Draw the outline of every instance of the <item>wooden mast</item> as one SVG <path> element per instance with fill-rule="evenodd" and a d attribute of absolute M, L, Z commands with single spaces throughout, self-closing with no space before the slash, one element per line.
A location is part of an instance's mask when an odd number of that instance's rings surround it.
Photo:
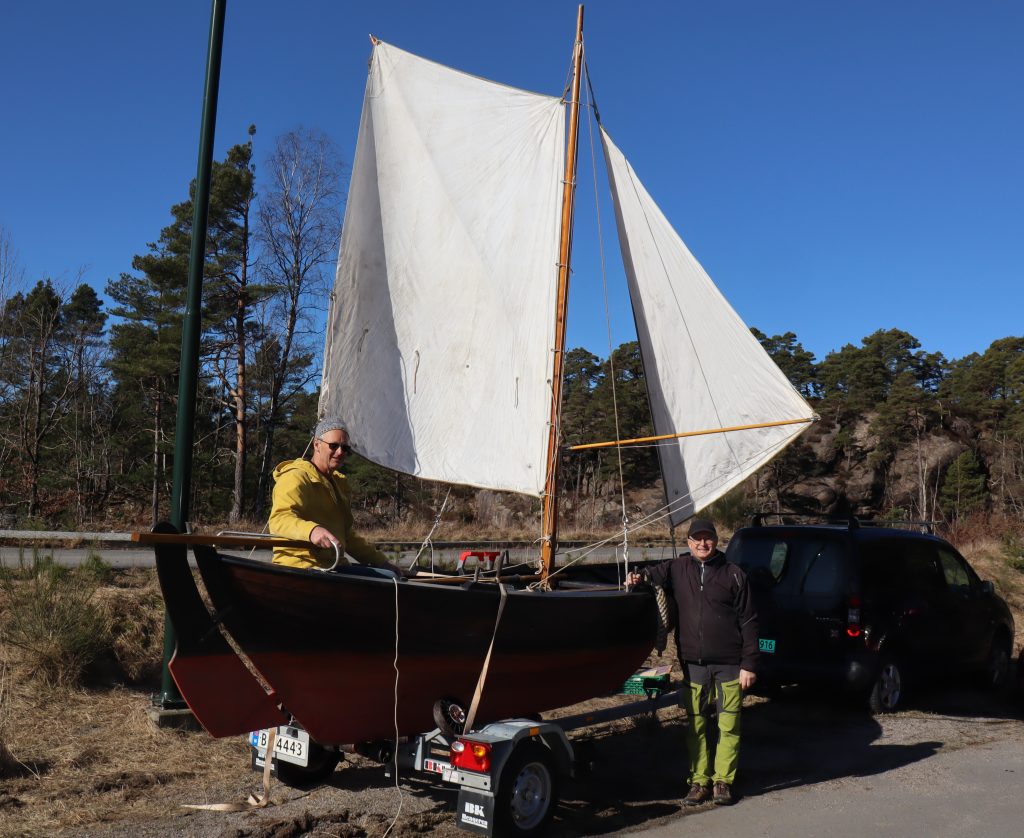
<path fill-rule="evenodd" d="M 553 370 L 552 375 L 552 400 L 547 451 L 547 470 L 543 503 L 541 573 L 542 586 L 547 587 L 547 579 L 551 572 L 557 545 L 559 448 L 559 430 L 566 334 L 566 318 L 570 267 L 578 137 L 579 99 L 583 50 L 582 32 L 584 8 L 582 4 L 578 8 L 577 30 L 574 48 L 574 68 L 570 106 L 569 128 L 563 189 L 559 257 Z"/>

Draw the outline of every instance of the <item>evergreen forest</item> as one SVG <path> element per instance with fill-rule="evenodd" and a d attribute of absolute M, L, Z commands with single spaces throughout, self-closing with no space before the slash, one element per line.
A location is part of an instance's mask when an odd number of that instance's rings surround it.
<path fill-rule="evenodd" d="M 172 476 L 180 351 L 191 238 L 193 184 L 184 200 L 170 208 L 170 222 L 103 290 L 106 301 L 88 284 L 24 276 L 11 238 L 0 230 L 0 528 L 97 531 L 145 528 L 167 515 Z M 329 139 L 315 131 L 299 130 L 278 138 L 266 160 L 256 165 L 251 136 L 214 163 L 203 291 L 203 324 L 191 504 L 194 521 L 261 529 L 267 518 L 272 467 L 302 454 L 315 421 L 323 323 L 340 233 L 347 170 Z M 767 467 L 716 504 L 714 512 L 734 525 L 754 510 L 941 521 L 947 524 L 984 515 L 1019 528 L 1024 524 L 1024 336 L 999 339 L 984 351 L 954 360 L 923 349 L 915 336 L 895 328 L 876 331 L 817 360 L 792 332 L 773 336 L 752 332 L 821 418 Z M 362 526 L 424 535 L 447 497 L 446 516 L 471 530 L 526 535 L 538 531 L 539 502 L 482 491 L 424 483 L 353 457 L 347 465 Z M 580 347 L 567 352 L 562 425 L 565 445 L 653 434 L 638 345 L 631 341 L 603 359 Z M 568 526 L 600 531 L 621 526 L 622 515 L 639 515 L 660 504 L 657 456 L 652 446 L 562 455 L 562 513 Z"/>

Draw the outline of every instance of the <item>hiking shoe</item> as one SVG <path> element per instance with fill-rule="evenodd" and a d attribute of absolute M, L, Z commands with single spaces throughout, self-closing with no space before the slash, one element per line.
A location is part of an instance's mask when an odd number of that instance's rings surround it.
<path fill-rule="evenodd" d="M 702 785 L 698 783 L 692 783 L 686 795 L 683 800 L 683 805 L 688 806 L 695 806 L 703 804 L 712 798 L 712 789 L 710 784 L 706 785 Z"/>
<path fill-rule="evenodd" d="M 714 805 L 721 806 L 731 805 L 735 802 L 730 785 L 724 782 L 719 781 L 714 783 L 712 798 Z"/>

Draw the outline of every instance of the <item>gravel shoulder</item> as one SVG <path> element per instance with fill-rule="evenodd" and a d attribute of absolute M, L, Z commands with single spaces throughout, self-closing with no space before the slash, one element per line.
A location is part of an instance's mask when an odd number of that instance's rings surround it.
<path fill-rule="evenodd" d="M 305 792 L 272 782 L 269 806 L 229 812 L 187 808 L 194 805 L 243 804 L 250 792 L 261 792 L 260 776 L 249 768 L 247 744 L 240 739 L 214 740 L 204 733 L 155 729 L 146 716 L 147 696 L 120 690 L 112 695 L 40 696 L 36 711 L 49 713 L 49 727 L 23 730 L 9 743 L 13 753 L 48 752 L 48 762 L 21 759 L 26 768 L 0 786 L 0 836 L 105 836 L 109 838 L 189 836 L 196 838 L 279 838 L 308 835 L 358 836 L 409 835 L 464 836 L 454 825 L 455 790 L 410 777 L 389 782 L 378 764 L 351 755 L 324 785 Z M 1024 702 L 1014 693 L 989 694 L 969 687 L 950 687 L 899 714 L 872 718 L 858 707 L 798 691 L 787 691 L 772 699 L 752 695 L 746 699 L 738 804 L 730 817 L 749 817 L 750 826 L 793 790 L 811 791 L 851 780 L 866 788 L 895 776 L 910 790 L 926 787 L 942 753 L 1016 743 L 1024 751 Z M 588 776 L 564 783 L 551 836 L 611 835 L 668 828 L 679 819 L 704 813 L 680 808 L 684 770 L 682 739 L 685 714 L 669 707 L 656 719 L 625 720 L 576 732 L 572 739 L 594 764 Z M 575 712 L 617 699 L 606 699 L 571 708 Z"/>

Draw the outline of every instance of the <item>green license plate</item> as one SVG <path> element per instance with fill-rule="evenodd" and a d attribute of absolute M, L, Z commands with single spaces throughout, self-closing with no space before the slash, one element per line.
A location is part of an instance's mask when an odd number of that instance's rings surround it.
<path fill-rule="evenodd" d="M 772 639 L 759 638 L 759 650 L 766 653 L 774 653 L 776 648 L 776 641 Z"/>

